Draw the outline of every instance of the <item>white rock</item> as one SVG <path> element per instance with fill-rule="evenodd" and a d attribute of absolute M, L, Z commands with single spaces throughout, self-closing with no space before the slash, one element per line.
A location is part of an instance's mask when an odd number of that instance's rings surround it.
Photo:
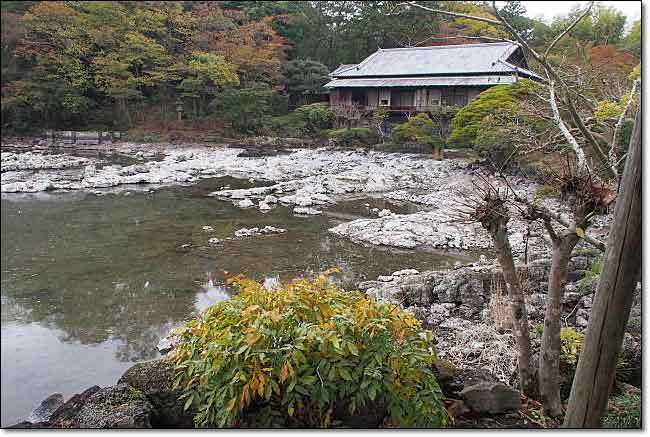
<path fill-rule="evenodd" d="M 276 196 L 272 195 L 268 195 L 264 198 L 264 202 L 268 204 L 274 204 L 278 203 L 278 199 Z"/>
<path fill-rule="evenodd" d="M 392 215 L 392 212 L 390 210 L 386 209 L 382 209 L 378 214 L 379 217 L 386 217 Z"/>
<path fill-rule="evenodd" d="M 211 226 L 202 226 L 202 230 L 208 232 L 214 232 L 214 228 Z"/>
<path fill-rule="evenodd" d="M 392 276 L 400 276 L 415 275 L 420 273 L 418 270 L 414 269 L 402 269 L 404 270 L 400 270 L 393 273 Z"/>
<path fill-rule="evenodd" d="M 268 203 L 264 201 L 260 201 L 258 205 L 258 206 L 261 211 L 267 211 L 272 209 L 272 208 Z"/>
<path fill-rule="evenodd" d="M 254 206 L 254 203 L 249 199 L 245 199 L 240 201 L 236 204 L 241 208 L 248 208 Z"/>
<path fill-rule="evenodd" d="M 217 245 L 221 243 L 223 241 L 218 238 L 213 238 L 215 237 L 208 239 L 208 243 L 211 245 Z"/>
<path fill-rule="evenodd" d="M 293 209 L 293 213 L 299 215 L 319 215 L 323 212 L 321 211 L 313 208 L 305 207 L 296 207 Z"/>

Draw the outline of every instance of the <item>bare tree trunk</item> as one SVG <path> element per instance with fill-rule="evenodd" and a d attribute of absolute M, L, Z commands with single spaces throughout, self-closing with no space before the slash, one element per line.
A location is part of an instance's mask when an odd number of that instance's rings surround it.
<path fill-rule="evenodd" d="M 528 395 L 532 395 L 534 390 L 530 366 L 530 343 L 527 311 L 520 281 L 516 271 L 511 248 L 508 238 L 506 221 L 503 217 L 491 223 L 488 229 L 493 239 L 498 260 L 502 270 L 507 290 L 513 322 L 513 334 L 517 342 L 519 354 L 518 361 L 519 378 L 522 392 Z"/>
<path fill-rule="evenodd" d="M 555 417 L 562 415 L 562 405 L 560 395 L 560 381 L 559 370 L 561 341 L 560 340 L 561 302 L 567 277 L 568 264 L 572 251 L 580 238 L 573 232 L 568 232 L 563 235 L 553 238 L 552 262 L 550 271 L 544 325 L 539 362 L 539 383 L 540 395 L 546 414 Z"/>
<path fill-rule="evenodd" d="M 571 428 L 589 427 L 600 427 L 602 418 L 606 408 L 612 379 L 616 369 L 616 364 L 633 300 L 633 289 L 640 278 L 642 250 L 641 196 L 642 172 L 641 145 L 641 109 L 636 114 L 635 125 L 629 149 L 614 217 L 610 232 L 598 289 L 595 298 L 583 347 L 579 359 L 573 383 L 567 412 L 563 426 Z"/>

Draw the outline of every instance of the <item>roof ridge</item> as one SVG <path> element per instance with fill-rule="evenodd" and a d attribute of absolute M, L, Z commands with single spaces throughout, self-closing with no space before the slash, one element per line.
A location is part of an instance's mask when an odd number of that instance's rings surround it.
<path fill-rule="evenodd" d="M 511 41 L 504 41 L 500 42 L 481 43 L 461 44 L 456 44 L 435 46 L 413 47 L 392 48 L 388 49 L 379 49 L 383 51 L 414 50 L 423 50 L 445 48 L 473 47 L 492 45 L 492 46 L 501 45 L 519 45 L 515 42 Z"/>

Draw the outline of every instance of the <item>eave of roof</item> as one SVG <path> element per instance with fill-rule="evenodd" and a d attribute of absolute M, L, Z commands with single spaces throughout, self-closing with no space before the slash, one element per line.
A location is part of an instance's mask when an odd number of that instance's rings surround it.
<path fill-rule="evenodd" d="M 442 76 L 421 77 L 387 78 L 341 78 L 335 79 L 325 85 L 326 88 L 349 88 L 353 87 L 376 88 L 405 87 L 446 86 L 489 86 L 503 84 L 510 84 L 517 81 L 517 77 L 513 75 L 484 75 L 482 76 Z"/>

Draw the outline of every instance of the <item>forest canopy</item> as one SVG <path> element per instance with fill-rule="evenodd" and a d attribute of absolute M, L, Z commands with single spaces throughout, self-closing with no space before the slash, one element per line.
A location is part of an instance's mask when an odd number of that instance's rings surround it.
<path fill-rule="evenodd" d="M 184 122 L 215 127 L 226 125 L 249 131 L 262 123 L 259 112 L 249 101 L 262 95 L 262 102 L 273 102 L 275 116 L 298 106 L 328 99 L 321 86 L 327 82 L 327 73 L 342 63 L 357 63 L 379 48 L 420 46 L 476 42 L 476 38 L 508 38 L 503 29 L 471 20 L 441 16 L 416 8 L 405 8 L 395 1 L 224 1 L 212 2 L 190 1 L 100 1 L 96 2 L 2 1 L 2 133 L 27 132 L 48 128 L 69 129 L 95 128 L 124 130 L 147 122 L 164 129 L 177 119 L 177 109 L 182 106 Z M 560 43 L 567 60 L 578 69 L 599 71 L 604 81 L 614 72 L 627 75 L 640 60 L 640 22 L 632 23 L 625 34 L 626 17 L 615 8 L 599 6 Z M 533 47 L 545 45 L 578 11 L 546 23 L 526 17 L 521 1 L 507 2 L 502 11 Z M 491 18 L 491 11 L 485 2 L 421 1 L 422 5 Z M 245 117 L 237 127 L 230 123 L 244 113 Z"/>

